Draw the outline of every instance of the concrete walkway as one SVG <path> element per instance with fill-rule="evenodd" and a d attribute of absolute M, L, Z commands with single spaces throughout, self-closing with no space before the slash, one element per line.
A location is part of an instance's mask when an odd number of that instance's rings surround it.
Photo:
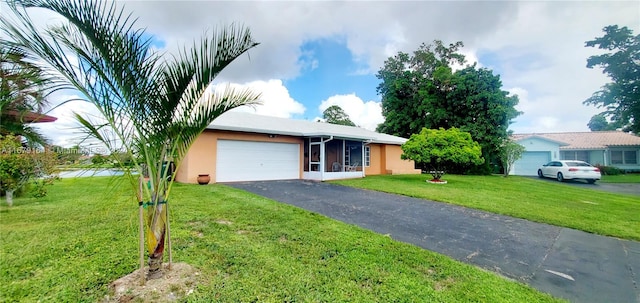
<path fill-rule="evenodd" d="M 357 189 L 327 183 L 293 180 L 234 183 L 228 185 L 321 214 L 383 234 L 388 234 L 394 239 L 416 245 L 495 272 L 530 285 L 539 290 L 575 302 L 640 302 L 640 242 L 629 241 L 590 234 L 585 232 L 538 223 L 447 204 L 372 191 Z"/>

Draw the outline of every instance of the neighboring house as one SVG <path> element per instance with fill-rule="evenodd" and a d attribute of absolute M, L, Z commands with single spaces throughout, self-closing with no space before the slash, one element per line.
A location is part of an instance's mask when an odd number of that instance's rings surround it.
<path fill-rule="evenodd" d="M 627 133 L 616 131 L 603 131 L 601 132 L 582 132 L 527 134 L 514 134 L 511 139 L 524 146 L 526 150 L 521 159 L 515 162 L 510 174 L 519 175 L 536 175 L 539 167 L 547 162 L 555 160 L 581 160 L 596 165 L 613 166 L 626 171 L 640 171 L 640 137 Z"/>
<path fill-rule="evenodd" d="M 408 139 L 378 133 L 361 128 L 324 123 L 280 118 L 237 112 L 227 112 L 215 120 L 195 141 L 180 166 L 176 174 L 176 181 L 196 184 L 198 175 L 207 173 L 213 182 L 225 182 L 293 179 L 326 180 L 363 177 L 367 175 L 421 173 L 414 168 L 414 162 L 400 159 L 402 152 L 400 147 Z"/>

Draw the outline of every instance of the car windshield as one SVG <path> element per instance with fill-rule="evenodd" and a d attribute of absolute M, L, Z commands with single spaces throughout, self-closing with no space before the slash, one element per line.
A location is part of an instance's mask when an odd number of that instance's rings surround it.
<path fill-rule="evenodd" d="M 587 163 L 583 162 L 566 162 L 567 166 L 574 167 L 591 167 L 591 165 Z"/>

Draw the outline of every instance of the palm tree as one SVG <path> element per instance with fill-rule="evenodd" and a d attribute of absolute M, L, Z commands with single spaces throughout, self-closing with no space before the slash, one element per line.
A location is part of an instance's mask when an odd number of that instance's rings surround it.
<path fill-rule="evenodd" d="M 13 45 L 4 39 L 0 39 L 0 135 L 14 134 L 22 136 L 29 143 L 44 145 L 47 141 L 37 130 L 30 126 L 30 122 L 35 122 L 44 115 L 40 115 L 48 104 L 46 97 L 52 83 L 41 68 L 37 66 L 27 52 Z"/>
<path fill-rule="evenodd" d="M 113 152 L 124 150 L 134 159 L 134 167 L 140 175 L 148 175 L 149 179 L 138 198 L 146 210 L 146 234 L 149 269 L 147 279 L 160 278 L 166 240 L 168 245 L 170 267 L 171 255 L 168 203 L 173 181 L 168 177 L 168 165 L 163 165 L 165 161 L 174 161 L 178 166 L 196 137 L 216 118 L 225 112 L 239 106 L 258 103 L 259 95 L 246 89 L 239 90 L 228 87 L 221 93 L 211 93 L 210 84 L 220 72 L 238 57 L 257 45 L 248 29 L 241 26 L 233 25 L 215 31 L 207 38 L 193 44 L 192 48 L 184 48 L 175 56 L 165 57 L 153 51 L 151 38 L 141 29 L 134 28 L 135 21 L 112 3 L 75 0 L 32 0 L 9 2 L 19 21 L 2 21 L 8 37 L 47 63 L 48 68 L 58 73 L 73 88 L 79 91 L 102 115 L 101 119 L 92 119 L 76 114 L 77 119 L 87 134 L 99 140 Z M 69 22 L 40 32 L 33 24 L 26 11 L 30 7 L 49 9 L 63 17 Z M 138 186 L 131 176 L 132 189 L 137 190 Z M 72 64 L 70 53 L 77 59 L 78 64 Z"/>

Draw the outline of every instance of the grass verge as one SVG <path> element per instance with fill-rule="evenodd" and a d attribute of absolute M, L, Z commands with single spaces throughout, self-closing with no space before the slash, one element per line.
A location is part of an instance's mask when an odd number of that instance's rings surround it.
<path fill-rule="evenodd" d="M 185 301 L 218 302 L 293 302 L 393 302 L 555 302 L 554 298 L 526 286 L 444 256 L 300 209 L 221 185 L 204 186 L 176 184 L 171 202 L 174 261 L 188 263 L 200 269 L 203 281 Z M 52 186 L 48 196 L 42 199 L 18 198 L 12 208 L 0 206 L 0 302 L 95 302 L 108 294 L 108 283 L 135 270 L 137 263 L 137 204 L 123 185 L 108 184 L 113 178 L 88 178 L 65 179 Z"/>
<path fill-rule="evenodd" d="M 629 174 L 619 175 L 606 175 L 602 176 L 602 179 L 597 182 L 608 183 L 635 183 L 640 184 L 640 173 L 627 173 Z"/>
<path fill-rule="evenodd" d="M 640 241 L 640 203 L 637 196 L 617 194 L 575 187 L 557 182 L 549 182 L 532 178 L 513 176 L 506 178 L 499 176 L 478 176 L 446 175 L 443 179 L 448 181 L 447 185 L 429 184 L 424 181 L 431 176 L 423 175 L 387 175 L 383 176 L 370 176 L 366 178 L 336 181 L 333 183 L 361 188 L 381 191 L 409 196 L 454 204 L 549 224 L 577 229 L 593 233 Z"/>

